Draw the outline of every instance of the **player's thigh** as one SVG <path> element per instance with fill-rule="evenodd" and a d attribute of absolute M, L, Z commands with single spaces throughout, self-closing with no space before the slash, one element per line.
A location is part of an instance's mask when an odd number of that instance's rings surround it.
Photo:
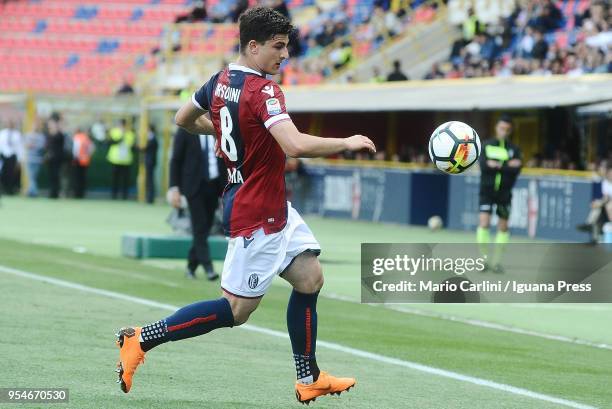
<path fill-rule="evenodd" d="M 304 252 L 295 257 L 280 276 L 290 283 L 296 291 L 307 294 L 315 293 L 320 290 L 323 285 L 324 278 L 323 280 L 322 268 L 318 259 L 316 252 L 310 251 L 304 251 Z"/>
<path fill-rule="evenodd" d="M 286 240 L 282 232 L 265 235 L 263 229 L 259 229 L 249 237 L 236 237 L 230 239 L 222 273 L 221 286 L 224 291 L 235 296 L 249 298 L 254 298 L 263 296 L 280 270 L 281 265 L 285 257 Z"/>

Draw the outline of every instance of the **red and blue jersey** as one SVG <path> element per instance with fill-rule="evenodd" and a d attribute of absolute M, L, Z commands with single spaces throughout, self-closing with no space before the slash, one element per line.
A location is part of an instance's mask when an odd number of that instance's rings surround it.
<path fill-rule="evenodd" d="M 223 194 L 223 220 L 225 233 L 231 237 L 248 236 L 261 227 L 267 235 L 284 229 L 287 218 L 287 207 L 284 175 L 285 155 L 282 149 L 268 130 L 277 123 L 290 119 L 286 111 L 284 96 L 279 86 L 259 72 L 237 64 L 229 64 L 229 67 L 216 74 L 192 96 L 192 102 L 201 109 L 209 111 L 216 133 L 216 138 L 222 152 L 228 171 L 228 183 Z"/>

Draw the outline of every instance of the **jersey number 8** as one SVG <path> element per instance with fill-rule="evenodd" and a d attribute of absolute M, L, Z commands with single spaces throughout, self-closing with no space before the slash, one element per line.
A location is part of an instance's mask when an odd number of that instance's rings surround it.
<path fill-rule="evenodd" d="M 233 129 L 233 122 L 228 108 L 225 106 L 220 109 L 221 129 L 222 134 L 221 143 L 221 149 L 227 156 L 229 160 L 233 162 L 237 161 L 237 150 L 235 141 L 232 137 L 231 133 Z"/>

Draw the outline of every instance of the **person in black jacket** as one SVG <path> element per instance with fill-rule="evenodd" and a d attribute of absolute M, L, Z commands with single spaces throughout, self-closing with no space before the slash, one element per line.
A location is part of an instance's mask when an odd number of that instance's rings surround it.
<path fill-rule="evenodd" d="M 154 203 L 155 197 L 155 182 L 154 175 L 157 162 L 158 143 L 155 126 L 152 123 L 149 128 L 147 143 L 144 149 L 146 177 L 146 201 L 150 204 Z"/>
<path fill-rule="evenodd" d="M 60 122 L 61 118 L 57 115 L 52 115 L 52 116 L 47 123 L 47 128 L 45 133 L 46 139 L 46 154 L 45 158 L 48 169 L 49 187 L 49 198 L 56 199 L 59 197 L 60 192 L 61 170 L 63 163 L 66 158 L 65 152 L 66 136 L 62 131 Z"/>
<path fill-rule="evenodd" d="M 170 199 L 173 207 L 180 208 L 181 194 L 186 197 L 190 213 L 192 227 L 193 243 L 189 253 L 186 276 L 194 279 L 197 266 L 202 265 L 209 280 L 216 280 L 218 276 L 213 269 L 208 243 L 208 236 L 219 201 L 219 197 L 224 189 L 226 179 L 225 168 L 221 160 L 216 157 L 214 149 L 215 139 L 212 135 L 193 135 L 179 127 L 174 137 L 172 157 L 170 167 Z"/>
<path fill-rule="evenodd" d="M 477 230 L 477 241 L 481 248 L 482 255 L 487 255 L 487 249 L 490 239 L 489 227 L 491 215 L 494 207 L 499 218 L 497 225 L 496 246 L 495 253 L 491 262 L 494 272 L 503 273 L 503 268 L 499 263 L 504 246 L 509 242 L 508 220 L 510 216 L 510 209 L 512 197 L 512 191 L 521 169 L 522 162 L 520 149 L 508 140 L 512 130 L 512 118 L 506 115 L 502 115 L 497 122 L 495 129 L 495 137 L 484 142 L 479 160 L 481 172 L 481 178 L 479 198 L 479 226 Z"/>

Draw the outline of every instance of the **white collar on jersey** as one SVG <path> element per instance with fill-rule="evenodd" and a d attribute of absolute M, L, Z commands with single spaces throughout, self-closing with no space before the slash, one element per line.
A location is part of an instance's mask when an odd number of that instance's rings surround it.
<path fill-rule="evenodd" d="M 256 74 L 260 76 L 263 76 L 263 74 L 257 71 L 242 65 L 237 64 L 233 63 L 229 63 L 229 70 L 237 71 L 235 70 L 251 73 Z"/>

